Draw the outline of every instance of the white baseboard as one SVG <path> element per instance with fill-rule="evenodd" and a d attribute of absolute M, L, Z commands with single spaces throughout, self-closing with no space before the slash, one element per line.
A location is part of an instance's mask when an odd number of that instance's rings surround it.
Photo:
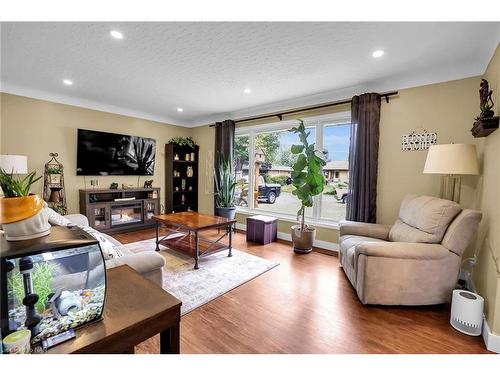
<path fill-rule="evenodd" d="M 339 248 L 338 244 L 327 241 L 319 240 L 315 240 L 313 244 L 315 247 L 335 252 L 339 252 Z M 287 241 L 291 241 L 291 233 L 279 232 L 277 234 L 278 239 L 286 240 Z M 246 226 L 245 224 L 237 223 L 236 228 L 240 230 L 246 231 Z"/>
<path fill-rule="evenodd" d="M 500 335 L 498 335 L 492 332 L 488 324 L 486 319 L 483 319 L 483 328 L 482 333 L 483 339 L 488 350 L 500 354 Z"/>

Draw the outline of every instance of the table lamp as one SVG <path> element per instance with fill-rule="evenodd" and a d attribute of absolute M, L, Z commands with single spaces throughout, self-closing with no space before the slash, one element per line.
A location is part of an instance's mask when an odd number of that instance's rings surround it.
<path fill-rule="evenodd" d="M 0 155 L 0 166 L 6 173 L 21 174 L 28 174 L 27 160 L 27 156 L 21 155 Z"/>
<path fill-rule="evenodd" d="M 471 144 L 451 144 L 433 145 L 429 148 L 423 174 L 438 174 L 442 175 L 440 193 L 441 198 L 452 200 L 459 203 L 460 199 L 461 183 L 461 175 L 479 175 L 479 165 L 475 145 Z"/>

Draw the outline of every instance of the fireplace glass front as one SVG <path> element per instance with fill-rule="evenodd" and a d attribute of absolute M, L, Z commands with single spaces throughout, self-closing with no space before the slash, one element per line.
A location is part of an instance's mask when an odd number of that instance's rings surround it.
<path fill-rule="evenodd" d="M 116 226 L 129 224 L 138 223 L 142 222 L 142 206 L 139 204 L 132 205 L 127 205 L 111 206 L 111 226 Z"/>

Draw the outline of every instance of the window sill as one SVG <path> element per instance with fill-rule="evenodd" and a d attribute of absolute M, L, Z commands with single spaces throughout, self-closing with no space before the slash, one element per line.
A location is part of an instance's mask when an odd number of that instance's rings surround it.
<path fill-rule="evenodd" d="M 236 212 L 238 214 L 249 215 L 263 215 L 275 217 L 282 221 L 293 223 L 298 223 L 295 217 L 290 215 L 286 215 L 268 211 L 260 210 L 252 210 L 250 209 L 237 207 Z M 339 230 L 339 224 L 340 223 L 326 220 L 315 220 L 310 218 L 306 218 L 305 223 L 316 227 L 337 230 Z"/>

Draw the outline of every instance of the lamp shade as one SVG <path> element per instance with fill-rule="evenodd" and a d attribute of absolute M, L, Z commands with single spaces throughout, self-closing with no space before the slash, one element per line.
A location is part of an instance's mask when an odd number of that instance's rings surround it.
<path fill-rule="evenodd" d="M 0 166 L 6 173 L 23 174 L 28 174 L 27 160 L 27 156 L 21 155 L 0 155 Z"/>
<path fill-rule="evenodd" d="M 423 174 L 429 174 L 458 175 L 479 175 L 479 165 L 475 145 L 471 144 L 443 144 L 441 145 L 433 145 L 429 148 L 425 164 Z"/>

